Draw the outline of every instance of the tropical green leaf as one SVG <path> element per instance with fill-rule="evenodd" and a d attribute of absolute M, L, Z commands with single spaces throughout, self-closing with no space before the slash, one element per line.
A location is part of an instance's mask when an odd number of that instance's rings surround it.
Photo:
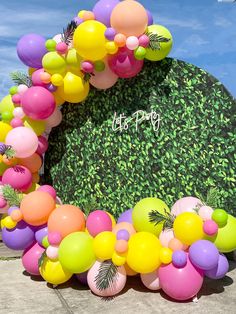
<path fill-rule="evenodd" d="M 165 43 L 170 41 L 171 40 L 167 38 L 157 34 L 151 32 L 147 32 L 146 35 L 148 36 L 150 41 L 149 45 L 148 49 L 149 48 L 155 51 L 156 50 L 160 50 L 161 48 L 161 47 L 160 43 L 164 43 L 165 41 Z"/>
<path fill-rule="evenodd" d="M 159 223 L 163 223 L 163 229 L 171 229 L 173 228 L 173 224 L 175 219 L 175 216 L 174 216 L 167 211 L 167 209 L 164 209 L 164 214 L 160 213 L 158 210 L 154 210 L 149 213 L 149 222 L 154 224 L 155 226 L 159 224 Z"/>
<path fill-rule="evenodd" d="M 10 206 L 20 206 L 20 204 L 23 198 L 23 194 L 14 189 L 9 185 L 4 185 L 2 189 L 3 196 L 6 201 L 7 201 Z"/>
<path fill-rule="evenodd" d="M 12 80 L 15 84 L 20 85 L 22 84 L 27 86 L 30 87 L 32 86 L 32 80 L 30 76 L 19 71 L 15 72 L 12 72 L 10 75 L 10 76 Z"/>
<path fill-rule="evenodd" d="M 111 288 L 114 283 L 116 282 L 118 274 L 118 268 L 116 265 L 115 266 L 111 260 L 108 260 L 101 263 L 99 270 L 99 272 L 95 278 L 95 281 L 97 289 L 102 290 L 104 290 L 108 288 Z"/>

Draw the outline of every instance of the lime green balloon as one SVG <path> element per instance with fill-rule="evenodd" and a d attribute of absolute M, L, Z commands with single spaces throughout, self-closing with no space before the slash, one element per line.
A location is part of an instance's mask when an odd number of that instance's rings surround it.
<path fill-rule="evenodd" d="M 151 61 L 159 61 L 165 58 L 170 52 L 172 48 L 173 42 L 172 36 L 168 29 L 163 26 L 159 25 L 152 25 L 148 27 L 148 33 L 159 35 L 170 40 L 167 42 L 160 42 L 160 50 L 153 50 L 150 48 L 145 49 L 147 50 L 145 58 Z"/>
<path fill-rule="evenodd" d="M 47 249 L 50 245 L 49 241 L 48 240 L 48 236 L 45 236 L 42 241 L 42 246 Z"/>
<path fill-rule="evenodd" d="M 141 47 L 139 47 L 135 50 L 134 55 L 137 60 L 143 60 L 145 57 L 147 52 L 146 48 L 139 46 Z"/>
<path fill-rule="evenodd" d="M 218 233 L 215 239 L 214 243 L 220 252 L 225 253 L 231 252 L 235 250 L 236 250 L 236 218 L 230 215 L 228 215 L 228 219 L 227 223 L 223 228 L 219 228 L 218 231 Z"/>
<path fill-rule="evenodd" d="M 75 68 L 79 70 L 80 70 L 81 66 L 82 58 L 79 56 L 74 48 L 73 48 L 69 50 L 66 56 L 66 60 L 67 66 L 71 69 Z"/>
<path fill-rule="evenodd" d="M 4 112 L 8 112 L 12 113 L 15 108 L 13 103 L 12 101 L 12 97 L 13 96 L 9 95 L 5 97 L 4 97 L 0 103 L 0 114 L 2 114 Z"/>
<path fill-rule="evenodd" d="M 163 228 L 163 222 L 161 222 L 156 225 L 155 224 L 150 222 L 149 214 L 153 211 L 155 210 L 164 215 L 165 211 L 170 212 L 170 210 L 166 204 L 161 200 L 157 198 L 145 198 L 138 202 L 135 206 L 132 213 L 132 216 L 134 227 L 138 232 L 144 231 L 152 233 L 158 236 L 161 232 Z"/>
<path fill-rule="evenodd" d="M 88 234 L 84 232 L 76 232 L 71 234 L 64 238 L 59 247 L 59 260 L 64 268 L 68 270 L 73 273 L 81 273 L 86 271 L 92 267 L 96 259 L 93 249 L 93 238 Z"/>
<path fill-rule="evenodd" d="M 228 219 L 228 215 L 226 211 L 221 209 L 218 209 L 214 210 L 214 211 L 212 215 L 212 220 L 213 220 L 217 223 L 220 228 L 225 226 L 227 223 Z"/>
<path fill-rule="evenodd" d="M 45 46 L 48 51 L 55 51 L 56 49 L 57 42 L 55 40 L 51 39 L 50 39 L 46 41 Z"/>
<path fill-rule="evenodd" d="M 42 61 L 43 67 L 47 73 L 54 74 L 58 73 L 61 74 L 65 74 L 66 70 L 66 62 L 64 57 L 59 54 L 55 51 L 51 51 L 53 52 L 49 52 L 44 56 Z"/>
<path fill-rule="evenodd" d="M 103 72 L 105 70 L 105 66 L 106 67 L 104 62 L 102 61 L 97 61 L 94 63 L 95 69 L 97 72 Z"/>
<path fill-rule="evenodd" d="M 12 120 L 14 116 L 12 111 L 6 111 L 2 112 L 2 116 L 1 114 L 2 119 L 4 122 L 8 122 Z"/>
<path fill-rule="evenodd" d="M 18 93 L 18 86 L 14 86 L 12 87 L 11 87 L 9 91 L 10 95 L 14 95 Z"/>

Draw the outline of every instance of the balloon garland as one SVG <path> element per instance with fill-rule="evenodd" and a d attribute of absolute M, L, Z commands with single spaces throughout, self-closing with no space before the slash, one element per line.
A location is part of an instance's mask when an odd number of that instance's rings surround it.
<path fill-rule="evenodd" d="M 95 294 L 105 297 L 114 296 L 123 290 L 128 276 L 140 275 L 143 284 L 150 290 L 163 290 L 167 295 L 176 300 L 188 300 L 197 295 L 203 283 L 204 275 L 215 280 L 224 277 L 229 267 L 228 261 L 222 253 L 230 252 L 236 249 L 236 219 L 218 207 L 212 200 L 216 199 L 216 190 L 211 190 L 206 201 L 201 197 L 186 197 L 177 201 L 170 210 L 162 200 L 155 198 L 146 198 L 137 203 L 134 208 L 126 211 L 116 220 L 110 213 L 100 210 L 95 210 L 84 214 L 79 207 L 59 203 L 55 189 L 48 185 L 38 186 L 40 171 L 48 144 L 45 134 L 60 124 L 62 117 L 60 110 L 61 105 L 68 102 L 77 104 L 85 100 L 89 93 L 90 85 L 99 89 L 111 88 L 119 78 L 125 79 L 134 77 L 143 69 L 144 59 L 155 61 L 164 59 L 169 53 L 172 47 L 172 36 L 165 27 L 153 24 L 153 16 L 141 4 L 132 0 L 99 0 L 92 11 L 80 11 L 63 32 L 47 40 L 38 34 L 29 34 L 22 37 L 17 44 L 17 53 L 21 61 L 29 68 L 27 74 L 17 72 L 12 74 L 12 79 L 18 85 L 10 88 L 10 94 L 3 99 L 0 105 L 1 120 L 0 125 L 0 210 L 4 214 L 1 220 L 2 236 L 4 243 L 13 250 L 23 250 L 22 261 L 24 267 L 29 274 L 42 277 L 46 281 L 54 285 L 59 285 L 69 280 L 74 273 L 82 284 L 87 284 Z"/>

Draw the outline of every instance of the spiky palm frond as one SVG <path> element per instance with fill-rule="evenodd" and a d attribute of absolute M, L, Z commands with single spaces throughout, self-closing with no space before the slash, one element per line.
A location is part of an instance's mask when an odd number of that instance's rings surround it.
<path fill-rule="evenodd" d="M 174 216 L 167 211 L 167 209 L 164 209 L 164 214 L 160 213 L 158 210 L 154 210 L 149 213 L 149 222 L 154 224 L 155 226 L 159 224 L 159 223 L 163 223 L 163 229 L 171 229 L 173 228 L 173 224 L 175 219 L 175 216 Z"/>
<path fill-rule="evenodd" d="M 8 159 L 10 159 L 14 157 L 15 157 L 16 153 L 14 149 L 10 146 L 7 146 L 7 147 L 4 154 L 5 154 Z"/>
<path fill-rule="evenodd" d="M 73 36 L 75 31 L 77 27 L 77 26 L 76 22 L 72 20 L 67 26 L 67 27 L 63 29 L 63 34 L 62 32 L 61 37 L 62 41 L 68 45 L 73 41 Z"/>
<path fill-rule="evenodd" d="M 118 276 L 118 268 L 116 265 L 115 266 L 111 260 L 107 260 L 109 261 L 105 261 L 100 265 L 99 272 L 95 278 L 96 287 L 101 291 L 112 287 L 116 281 Z"/>
<path fill-rule="evenodd" d="M 211 207 L 214 209 L 220 206 L 220 204 L 221 192 L 215 187 L 211 187 L 207 193 L 207 195 L 205 196 L 200 193 L 196 192 L 195 193 L 196 197 L 199 198 L 204 205 Z"/>
<path fill-rule="evenodd" d="M 22 84 L 27 86 L 30 87 L 32 86 L 32 80 L 30 76 L 19 71 L 17 71 L 12 73 L 11 72 L 10 76 L 12 80 L 15 84 L 20 85 Z"/>
<path fill-rule="evenodd" d="M 20 206 L 21 202 L 23 198 L 23 194 L 14 189 L 9 185 L 4 185 L 2 189 L 3 196 L 6 201 L 8 202 L 9 206 Z"/>
<path fill-rule="evenodd" d="M 149 37 L 150 41 L 148 48 L 149 48 L 154 51 L 159 50 L 161 49 L 161 45 L 160 44 L 165 42 L 166 43 L 170 41 L 170 39 L 152 32 L 148 32 L 145 34 Z"/>

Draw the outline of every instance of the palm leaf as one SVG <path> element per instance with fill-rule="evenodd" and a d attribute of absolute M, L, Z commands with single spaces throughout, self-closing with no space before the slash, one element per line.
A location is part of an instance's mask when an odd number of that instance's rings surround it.
<path fill-rule="evenodd" d="M 67 26 L 67 27 L 63 29 L 63 34 L 62 32 L 61 37 L 62 41 L 68 45 L 73 41 L 73 36 L 75 31 L 77 27 L 77 25 L 75 21 L 71 21 Z"/>
<path fill-rule="evenodd" d="M 14 189 L 9 185 L 4 185 L 2 189 L 3 196 L 6 201 L 8 202 L 9 206 L 20 206 L 21 202 L 23 198 L 23 194 Z"/>
<path fill-rule="evenodd" d="M 220 207 L 220 203 L 221 193 L 216 187 L 211 187 L 207 193 L 206 197 L 205 195 L 204 197 L 201 193 L 195 192 L 196 197 L 199 198 L 204 205 L 212 207 L 214 209 L 218 207 Z"/>
<path fill-rule="evenodd" d="M 44 261 L 44 257 L 45 259 L 47 257 L 46 253 L 46 249 L 42 254 L 38 261 L 38 267 L 40 268 L 42 265 Z"/>
<path fill-rule="evenodd" d="M 162 49 L 161 48 L 161 47 L 160 43 L 164 43 L 164 42 L 166 43 L 170 41 L 170 39 L 165 37 L 151 32 L 147 32 L 146 34 L 149 38 L 150 42 L 148 48 L 149 48 L 154 51 Z"/>
<path fill-rule="evenodd" d="M 149 213 L 149 222 L 154 224 L 155 226 L 159 224 L 159 223 L 163 223 L 163 229 L 172 229 L 173 227 L 173 225 L 175 218 L 176 217 L 171 214 L 165 209 L 164 210 L 164 214 L 160 213 L 158 210 L 154 210 Z"/>
<path fill-rule="evenodd" d="M 118 268 L 117 266 L 113 264 L 111 260 L 107 260 L 109 261 L 104 261 L 100 266 L 99 271 L 96 277 L 95 278 L 96 287 L 101 291 L 112 287 L 116 281 L 118 276 Z"/>
<path fill-rule="evenodd" d="M 5 154 L 8 159 L 10 159 L 14 157 L 15 157 L 16 153 L 14 149 L 10 146 L 7 146 L 7 147 L 4 154 Z"/>
<path fill-rule="evenodd" d="M 26 74 L 23 73 L 19 71 L 15 72 L 14 72 L 10 74 L 12 80 L 15 84 L 20 85 L 22 84 L 27 86 L 30 87 L 32 86 L 32 81 L 31 77 Z"/>

